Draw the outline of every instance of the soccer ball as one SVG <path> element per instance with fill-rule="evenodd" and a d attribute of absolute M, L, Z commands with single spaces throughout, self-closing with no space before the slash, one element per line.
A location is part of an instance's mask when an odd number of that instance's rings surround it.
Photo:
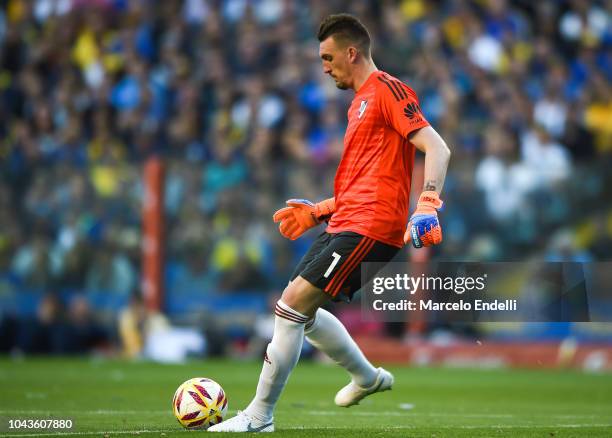
<path fill-rule="evenodd" d="M 205 429 L 222 421 L 227 413 L 228 401 L 225 393 L 220 385 L 211 379 L 198 377 L 186 381 L 179 386 L 174 395 L 172 404 L 173 412 L 179 423 L 184 427 L 188 429 Z"/>

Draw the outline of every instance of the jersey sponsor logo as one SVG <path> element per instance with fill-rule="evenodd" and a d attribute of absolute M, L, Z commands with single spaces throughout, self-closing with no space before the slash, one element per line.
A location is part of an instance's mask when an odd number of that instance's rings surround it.
<path fill-rule="evenodd" d="M 358 114 L 358 118 L 361 119 L 367 107 L 367 103 L 368 104 L 367 100 L 362 100 L 361 103 Z"/>
<path fill-rule="evenodd" d="M 420 113 L 421 113 L 421 109 L 417 103 L 408 103 L 404 108 L 404 115 L 410 119 L 414 119 L 414 117 Z"/>

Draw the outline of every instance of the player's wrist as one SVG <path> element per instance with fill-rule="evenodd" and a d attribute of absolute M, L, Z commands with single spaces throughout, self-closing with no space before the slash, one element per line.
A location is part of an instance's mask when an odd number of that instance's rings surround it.
<path fill-rule="evenodd" d="M 315 217 L 317 221 L 322 222 L 329 219 L 335 211 L 335 198 L 330 198 L 315 204 L 314 209 L 315 207 Z"/>

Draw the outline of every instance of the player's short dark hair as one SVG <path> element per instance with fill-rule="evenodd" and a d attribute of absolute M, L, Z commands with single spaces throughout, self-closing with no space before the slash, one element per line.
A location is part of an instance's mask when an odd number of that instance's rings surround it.
<path fill-rule="evenodd" d="M 320 24 L 317 37 L 319 42 L 325 41 L 328 37 L 333 36 L 335 40 L 341 43 L 354 45 L 363 53 L 368 56 L 370 55 L 370 48 L 371 40 L 370 35 L 366 27 L 355 17 L 349 14 L 344 13 L 328 15 Z"/>

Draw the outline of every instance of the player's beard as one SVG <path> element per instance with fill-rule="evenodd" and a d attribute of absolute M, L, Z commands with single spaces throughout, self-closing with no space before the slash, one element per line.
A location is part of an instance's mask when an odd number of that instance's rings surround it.
<path fill-rule="evenodd" d="M 340 81 L 336 80 L 336 86 L 338 89 L 345 90 L 349 88 L 345 83 Z"/>
<path fill-rule="evenodd" d="M 338 77 L 333 75 L 330 75 L 334 81 L 337 88 L 343 90 L 345 90 L 349 88 L 346 83 L 338 79 Z"/>

